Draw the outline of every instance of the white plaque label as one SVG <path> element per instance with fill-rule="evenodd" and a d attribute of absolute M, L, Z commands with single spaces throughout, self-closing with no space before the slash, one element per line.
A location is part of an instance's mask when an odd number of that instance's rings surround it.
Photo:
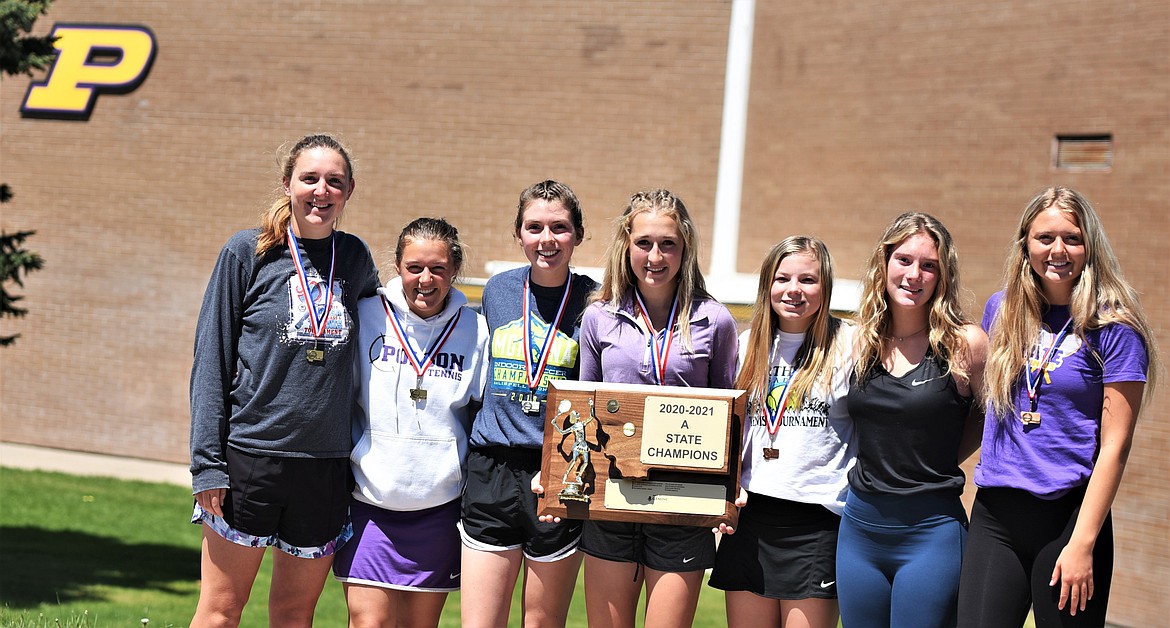
<path fill-rule="evenodd" d="M 727 434 L 729 411 L 729 401 L 717 399 L 696 399 L 648 396 L 645 400 L 640 460 L 644 464 L 710 469 L 720 469 L 725 466 L 724 455 L 727 449 Z"/>
<path fill-rule="evenodd" d="M 718 485 L 636 480 L 607 480 L 605 488 L 605 508 L 612 510 L 634 510 L 648 512 L 711 515 L 719 516 L 725 514 L 727 492 L 724 486 Z"/>

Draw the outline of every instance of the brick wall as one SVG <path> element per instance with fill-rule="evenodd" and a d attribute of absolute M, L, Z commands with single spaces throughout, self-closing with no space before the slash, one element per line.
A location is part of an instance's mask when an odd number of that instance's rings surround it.
<path fill-rule="evenodd" d="M 211 11 L 202 3 L 58 0 L 37 31 L 65 22 L 132 23 L 151 27 L 160 48 L 150 76 L 135 93 L 100 96 L 87 123 L 21 119 L 18 111 L 29 79 L 6 76 L 0 84 L 0 176 L 17 194 L 0 217 L 4 230 L 37 229 L 29 245 L 48 259 L 23 290 L 30 317 L 0 322 L 4 332 L 24 334 L 0 365 L 0 436 L 2 440 L 175 461 L 187 458 L 187 390 L 195 316 L 217 252 L 230 233 L 251 226 L 277 184 L 277 145 L 312 131 L 338 132 L 354 149 L 358 187 L 343 228 L 365 237 L 382 261 L 402 224 L 418 215 L 445 215 L 461 228 L 470 246 L 470 276 L 491 259 L 522 259 L 509 234 L 517 194 L 526 185 L 551 176 L 572 184 L 584 203 L 589 240 L 577 251 L 578 264 L 598 265 L 614 218 L 631 190 L 662 186 L 680 193 L 709 238 L 714 195 L 730 2 L 312 3 L 249 2 Z M 1165 238 L 1170 232 L 1170 24 L 1166 2 L 1139 0 L 1122 5 L 1072 0 L 963 4 L 908 0 L 883 3 L 758 2 L 738 270 L 753 273 L 765 248 L 791 232 L 814 233 L 830 243 L 841 277 L 857 278 L 872 241 L 892 216 L 908 208 L 933 212 L 949 225 L 958 241 L 972 316 L 996 287 L 1011 227 L 1031 193 L 1054 182 L 1078 187 L 1095 202 L 1129 278 L 1139 287 L 1162 340 L 1170 324 Z M 1118 557 L 1110 619 L 1124 626 L 1165 625 L 1169 607 L 1160 584 L 1170 579 L 1167 390 L 1164 385 L 1138 425 L 1138 439 L 1115 511 Z M 1058 173 L 1050 167 L 1051 140 L 1056 133 L 1113 133 L 1115 167 L 1108 173 Z"/>
<path fill-rule="evenodd" d="M 753 270 L 765 250 L 784 234 L 804 232 L 821 236 L 830 244 L 840 275 L 857 278 L 880 231 L 897 214 L 910 209 L 931 212 L 948 225 L 958 244 L 970 316 L 979 319 L 986 298 L 999 287 L 1003 261 L 1019 215 L 1032 195 L 1050 184 L 1068 185 L 1085 193 L 1097 208 L 1127 276 L 1140 291 L 1164 350 L 1170 337 L 1170 257 L 1163 251 L 1170 221 L 1170 6 L 1158 1 L 1116 4 L 1075 0 L 1044 2 L 942 3 L 925 0 L 901 0 L 895 3 L 760 2 L 757 9 L 743 210 L 751 227 L 741 233 L 739 270 Z M 1170 430 L 1166 418 L 1170 389 L 1164 382 L 1138 422 L 1135 445 L 1114 512 L 1118 555 L 1109 620 L 1126 626 L 1167 626 L 1170 609 L 1163 586 L 1170 577 L 1170 493 L 1165 482 L 1170 473 Z M 1114 145 L 1113 169 L 1108 172 L 1068 173 L 1051 168 L 1052 138 L 1065 133 L 1112 133 Z"/>
<path fill-rule="evenodd" d="M 589 240 L 577 253 L 578 264 L 597 265 L 610 231 L 609 222 L 635 188 L 669 186 L 689 201 L 702 224 L 710 224 L 718 144 L 729 3 L 723 3 L 443 3 L 345 3 L 333 5 L 251 2 L 210 12 L 203 3 L 112 1 L 95 5 L 61 0 L 37 28 L 46 33 L 54 22 L 142 23 L 154 32 L 160 48 L 150 75 L 137 92 L 99 97 L 89 122 L 21 119 L 18 110 L 29 79 L 5 79 L 2 84 L 3 178 L 17 194 L 4 208 L 3 228 L 38 230 L 29 245 L 45 255 L 48 265 L 21 291 L 33 313 L 23 321 L 4 320 L 4 331 L 25 336 L 3 356 L 3 439 L 171 460 L 187 458 L 187 390 L 195 316 L 217 252 L 231 232 L 251 226 L 279 183 L 275 148 L 310 131 L 336 132 L 353 147 L 358 185 L 343 226 L 367 239 L 382 265 L 403 223 L 419 215 L 447 216 L 462 230 L 470 246 L 469 276 L 481 276 L 486 260 L 523 258 L 510 236 L 517 194 L 530 183 L 556 177 L 572 185 L 584 204 Z"/>

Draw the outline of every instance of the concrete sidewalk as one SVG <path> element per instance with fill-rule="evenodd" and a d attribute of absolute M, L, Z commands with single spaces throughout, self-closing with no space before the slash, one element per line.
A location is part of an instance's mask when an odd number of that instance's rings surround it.
<path fill-rule="evenodd" d="M 176 484 L 191 487 L 191 478 L 187 465 L 47 448 L 27 445 L 0 442 L 0 466 L 34 470 L 55 471 L 78 475 L 111 477 L 115 478 Z"/>

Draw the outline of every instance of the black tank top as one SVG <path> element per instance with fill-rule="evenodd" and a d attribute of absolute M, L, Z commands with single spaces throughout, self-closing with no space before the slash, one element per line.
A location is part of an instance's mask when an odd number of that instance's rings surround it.
<path fill-rule="evenodd" d="M 855 426 L 857 441 L 857 460 L 849 475 L 850 489 L 871 493 L 902 494 L 921 494 L 931 492 L 950 492 L 961 494 L 965 479 L 958 460 L 959 446 L 972 401 L 959 393 L 952 377 L 946 374 L 945 362 L 930 353 L 913 369 L 901 377 L 892 376 L 879 364 L 871 370 L 867 382 L 859 383 L 855 373 L 851 379 L 847 405 Z"/>

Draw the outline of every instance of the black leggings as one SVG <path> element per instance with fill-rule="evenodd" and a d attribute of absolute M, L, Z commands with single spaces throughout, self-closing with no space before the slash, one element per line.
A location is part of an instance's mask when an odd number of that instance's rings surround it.
<path fill-rule="evenodd" d="M 1114 554 L 1111 515 L 1107 515 L 1094 547 L 1093 558 L 1094 593 L 1083 611 L 1070 616 L 1068 603 L 1063 611 L 1058 610 L 1060 584 L 1049 586 L 1051 576 L 1060 553 L 1069 541 L 1079 513 L 1084 493 L 1083 487 L 1055 500 L 1040 499 L 1025 491 L 1005 488 L 980 488 L 976 494 L 961 574 L 958 604 L 959 627 L 1022 626 L 1031 606 L 1037 627 L 1104 627 L 1111 582 Z"/>

